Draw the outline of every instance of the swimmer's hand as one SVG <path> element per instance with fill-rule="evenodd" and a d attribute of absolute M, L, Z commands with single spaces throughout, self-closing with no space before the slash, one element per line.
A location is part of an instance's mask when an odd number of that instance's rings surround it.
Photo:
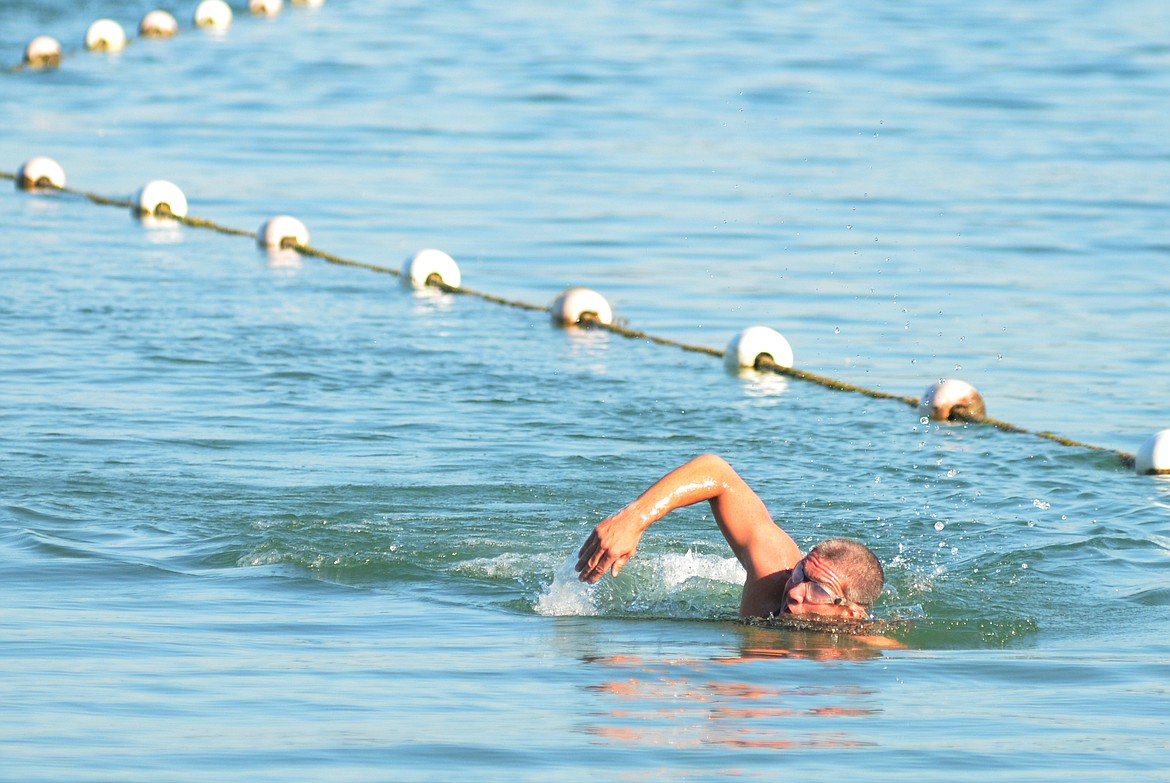
<path fill-rule="evenodd" d="M 638 523 L 638 517 L 630 514 L 628 508 L 606 519 L 595 528 L 578 552 L 578 560 L 574 568 L 579 574 L 579 580 L 593 584 L 600 580 L 608 569 L 614 578 L 634 555 L 645 527 Z"/>

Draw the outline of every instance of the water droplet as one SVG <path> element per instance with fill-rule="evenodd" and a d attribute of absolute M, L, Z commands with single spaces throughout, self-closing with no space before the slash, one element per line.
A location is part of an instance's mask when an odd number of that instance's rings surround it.
<path fill-rule="evenodd" d="M 929 418 L 925 416 L 924 416 L 920 418 L 920 424 L 924 425 L 928 425 L 929 423 Z"/>
<path fill-rule="evenodd" d="M 942 531 L 945 527 L 945 523 L 941 520 L 934 523 L 934 528 L 938 531 Z"/>
<path fill-rule="evenodd" d="M 835 332 L 836 334 L 840 334 L 841 330 L 840 327 L 835 327 Z"/>

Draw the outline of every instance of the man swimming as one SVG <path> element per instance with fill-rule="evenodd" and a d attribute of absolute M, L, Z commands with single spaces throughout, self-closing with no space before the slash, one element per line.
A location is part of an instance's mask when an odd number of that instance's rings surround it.
<path fill-rule="evenodd" d="M 747 572 L 740 603 L 740 617 L 809 616 L 846 620 L 865 620 L 883 585 L 884 574 L 877 557 L 863 544 L 852 539 L 836 538 L 820 542 L 804 557 L 792 537 L 773 521 L 762 500 L 722 458 L 709 454 L 697 457 L 664 476 L 623 509 L 602 521 L 592 532 L 579 551 L 575 568 L 581 581 L 595 584 L 608 570 L 615 578 L 636 552 L 637 545 L 647 528 L 673 510 L 707 500 L 722 534 Z"/>

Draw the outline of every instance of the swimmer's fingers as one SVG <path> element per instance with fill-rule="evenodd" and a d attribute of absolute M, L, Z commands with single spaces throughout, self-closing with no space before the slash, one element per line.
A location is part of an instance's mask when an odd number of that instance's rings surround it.
<path fill-rule="evenodd" d="M 581 548 L 575 568 L 579 575 L 579 580 L 593 584 L 600 580 L 609 569 L 612 573 L 615 577 L 629 558 L 616 557 L 606 549 L 595 531 Z"/>
<path fill-rule="evenodd" d="M 594 584 L 602 578 L 607 570 L 613 562 L 612 558 L 609 558 L 598 551 L 584 563 L 583 567 L 579 568 L 579 579 L 590 584 Z"/>
<path fill-rule="evenodd" d="M 634 553 L 618 556 L 600 549 L 596 552 L 583 563 L 579 561 L 578 565 L 579 579 L 592 584 L 598 582 L 608 570 L 613 577 L 617 577 Z"/>
<path fill-rule="evenodd" d="M 590 562 L 594 557 L 599 547 L 599 537 L 595 529 L 578 551 L 578 560 L 574 567 L 575 571 L 580 574 L 580 578 L 583 582 L 592 570 L 595 563 Z"/>
<path fill-rule="evenodd" d="M 597 530 L 594 529 L 578 551 L 578 557 L 577 570 L 581 570 L 581 567 L 596 548 L 599 541 Z"/>
<path fill-rule="evenodd" d="M 611 576 L 616 578 L 620 572 L 629 561 L 631 557 L 627 556 L 625 557 L 617 558 L 612 565 Z"/>
<path fill-rule="evenodd" d="M 579 580 L 591 584 L 595 583 L 603 576 L 605 569 L 605 554 L 598 532 L 594 530 L 578 552 L 578 559 L 575 568 L 579 575 Z"/>
<path fill-rule="evenodd" d="M 619 514 L 609 517 L 596 527 L 579 551 L 576 567 L 580 580 L 592 584 L 598 582 L 608 569 L 615 577 L 635 553 L 642 532 L 632 525 Z"/>

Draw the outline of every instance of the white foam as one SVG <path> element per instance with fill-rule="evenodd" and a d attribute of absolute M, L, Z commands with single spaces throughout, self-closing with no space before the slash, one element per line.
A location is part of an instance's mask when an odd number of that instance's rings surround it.
<path fill-rule="evenodd" d="M 664 554 L 659 559 L 658 568 L 665 590 L 672 590 L 693 578 L 700 578 L 711 581 L 742 585 L 746 579 L 746 572 L 735 557 L 725 558 L 714 555 L 705 555 L 689 550 L 682 554 L 672 553 Z"/>
<path fill-rule="evenodd" d="M 592 587 L 579 581 L 574 568 L 577 557 L 575 553 L 564 560 L 554 574 L 553 582 L 538 599 L 534 608 L 538 614 L 549 616 L 593 616 L 599 613 L 593 598 Z"/>
<path fill-rule="evenodd" d="M 687 551 L 640 558 L 631 562 L 617 581 L 607 575 L 598 585 L 591 586 L 580 582 L 574 569 L 577 555 L 571 555 L 556 570 L 553 581 L 537 599 L 534 609 L 538 614 L 549 616 L 595 616 L 604 613 L 628 611 L 634 606 L 639 610 L 653 609 L 678 598 L 682 591 L 694 588 L 708 593 L 711 583 L 741 586 L 747 577 L 744 569 L 735 558 Z"/>
<path fill-rule="evenodd" d="M 454 566 L 453 572 L 492 579 L 517 579 L 528 575 L 532 566 L 532 558 L 518 553 L 504 553 L 493 557 L 475 558 Z"/>

